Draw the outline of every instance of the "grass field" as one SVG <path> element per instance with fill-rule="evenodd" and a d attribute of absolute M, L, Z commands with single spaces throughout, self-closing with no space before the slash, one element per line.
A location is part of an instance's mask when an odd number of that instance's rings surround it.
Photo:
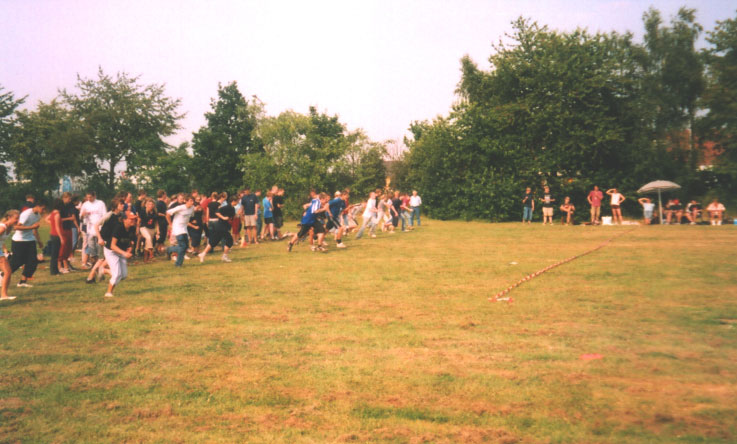
<path fill-rule="evenodd" d="M 39 270 L 32 289 L 11 288 L 19 300 L 0 305 L 0 442 L 379 442 L 383 443 L 458 442 L 546 443 L 551 442 L 608 443 L 735 442 L 737 438 L 737 227 L 576 227 L 429 221 L 418 231 L 347 242 L 349 248 L 321 254 L 299 245 L 288 255 L 283 242 L 235 251 L 232 264 L 221 264 L 218 253 L 203 264 L 191 259 L 180 271 L 167 262 L 134 267 L 111 301 L 103 298 L 104 284 L 85 285 L 81 272 L 51 279 L 46 268 Z M 623 231 L 630 231 L 603 249 L 555 269 L 513 290 L 514 303 L 490 303 L 487 298 L 529 273 L 589 249 Z M 584 362 L 581 354 L 600 353 L 604 358 Z"/>

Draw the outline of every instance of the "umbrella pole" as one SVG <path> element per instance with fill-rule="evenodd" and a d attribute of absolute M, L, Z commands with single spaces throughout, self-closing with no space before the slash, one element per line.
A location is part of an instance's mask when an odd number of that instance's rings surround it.
<path fill-rule="evenodd" d="M 662 190 L 658 189 L 659 208 L 660 223 L 662 226 L 663 222 L 663 215 L 662 206 L 661 191 Z"/>

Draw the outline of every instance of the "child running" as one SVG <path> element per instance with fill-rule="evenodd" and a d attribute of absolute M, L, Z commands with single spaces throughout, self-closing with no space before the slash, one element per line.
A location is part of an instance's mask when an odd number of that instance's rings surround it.
<path fill-rule="evenodd" d="M 16 210 L 8 210 L 5 214 L 0 225 L 0 271 L 2 271 L 2 284 L 0 288 L 0 301 L 7 301 L 14 300 L 16 296 L 9 296 L 8 292 L 12 271 L 7 257 L 6 257 L 4 245 L 7 238 L 10 232 L 18 222 L 20 213 Z"/>

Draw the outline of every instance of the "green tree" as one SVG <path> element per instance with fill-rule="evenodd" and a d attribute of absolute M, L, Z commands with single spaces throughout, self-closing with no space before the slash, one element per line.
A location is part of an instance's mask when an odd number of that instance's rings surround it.
<path fill-rule="evenodd" d="M 255 132 L 263 107 L 256 96 L 250 102 L 241 94 L 235 81 L 225 86 L 218 85 L 218 98 L 211 101 L 211 111 L 205 114 L 207 124 L 194 133 L 192 147 L 194 160 L 197 166 L 193 171 L 199 186 L 208 192 L 215 191 L 234 190 L 242 185 L 243 173 L 241 161 L 244 155 L 262 153 L 262 146 Z"/>
<path fill-rule="evenodd" d="M 583 204 L 583 190 L 593 183 L 631 190 L 639 184 L 648 160 L 649 145 L 648 134 L 640 124 L 645 109 L 638 97 L 640 84 L 635 75 L 638 69 L 633 55 L 637 50 L 629 35 L 590 33 L 582 30 L 566 33 L 555 32 L 520 18 L 514 25 L 513 44 L 498 45 L 490 60 L 492 70 L 483 72 L 467 56 L 461 60 L 462 76 L 458 89 L 459 100 L 448 116 L 411 125 L 413 139 L 408 141 L 409 184 L 420 190 L 431 214 L 443 218 L 482 218 L 496 220 L 516 219 L 521 210 L 518 195 L 528 186 L 539 189 L 547 183 L 558 194 L 571 194 L 575 204 Z"/>
<path fill-rule="evenodd" d="M 77 119 L 85 125 L 92 139 L 93 155 L 99 169 L 102 180 L 109 190 L 115 188 L 116 170 L 120 165 L 125 164 L 128 170 L 134 171 L 139 167 L 148 165 L 165 151 L 166 144 L 162 139 L 172 134 L 178 127 L 177 121 L 184 116 L 176 112 L 181 102 L 165 96 L 164 85 L 142 85 L 139 77 L 132 77 L 125 73 L 119 73 L 113 77 L 104 73 L 100 67 L 97 79 L 84 79 L 78 76 L 76 87 L 78 92 L 62 90 L 61 95 L 64 102 L 69 105 Z"/>
<path fill-rule="evenodd" d="M 705 86 L 703 57 L 696 49 L 696 42 L 703 29 L 695 20 L 695 9 L 680 8 L 668 27 L 664 25 L 659 11 L 651 8 L 643 16 L 645 31 L 643 51 L 639 60 L 643 69 L 642 78 L 642 99 L 650 111 L 646 120 L 649 124 L 657 162 L 651 167 L 662 176 L 675 180 L 683 186 L 685 194 L 690 194 L 696 180 L 697 162 L 699 155 L 695 141 L 695 124 L 700 98 Z"/>
<path fill-rule="evenodd" d="M 722 189 L 723 197 L 733 197 L 737 191 L 737 17 L 718 22 L 714 30 L 708 33 L 707 41 L 713 46 L 705 53 L 708 66 L 707 85 L 703 98 L 702 105 L 707 111 L 699 123 L 702 139 L 716 143 L 715 149 L 722 154 L 717 159 L 714 172 L 718 181 L 714 185 Z"/>
<path fill-rule="evenodd" d="M 81 122 L 75 118 L 69 110 L 55 100 L 49 103 L 40 102 L 35 111 L 20 111 L 16 113 L 17 127 L 11 140 L 8 159 L 13 165 L 15 174 L 18 178 L 29 180 L 38 192 L 48 192 L 58 189 L 61 177 L 65 175 L 80 176 L 94 168 L 91 153 L 92 141 Z"/>
<path fill-rule="evenodd" d="M 17 108 L 25 101 L 25 97 L 18 99 L 17 100 L 12 92 L 4 92 L 4 87 L 0 86 L 0 181 L 5 181 L 8 173 L 2 163 L 7 160 L 7 156 L 10 151 L 10 143 L 12 132 L 15 126 L 14 114 Z"/>
<path fill-rule="evenodd" d="M 189 192 L 194 186 L 194 180 L 193 171 L 196 170 L 193 157 L 189 151 L 189 143 L 185 142 L 176 147 L 168 148 L 151 163 L 151 165 L 142 170 L 137 176 L 138 180 L 137 182 L 146 188 L 155 189 L 163 189 L 171 194 L 179 192 Z"/>

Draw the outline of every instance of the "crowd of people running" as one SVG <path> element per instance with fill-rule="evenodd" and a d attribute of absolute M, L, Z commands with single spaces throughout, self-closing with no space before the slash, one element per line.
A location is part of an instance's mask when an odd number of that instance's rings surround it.
<path fill-rule="evenodd" d="M 710 225 L 722 225 L 725 211 L 724 205 L 715 198 L 706 208 L 706 213 L 698 201 L 692 200 L 685 206 L 677 199 L 669 199 L 663 211 L 665 224 L 682 223 L 684 218 L 692 225 L 699 224 L 708 213 Z M 611 220 L 613 224 L 623 224 L 621 208 L 622 203 L 626 200 L 625 196 L 615 188 L 602 192 L 597 185 L 587 195 L 587 199 L 590 209 L 590 225 L 598 225 L 602 224 L 601 208 L 605 193 L 610 198 Z M 542 197 L 536 197 L 528 186 L 522 199 L 523 211 L 522 223 L 531 223 L 537 201 L 542 209 L 543 223 L 553 225 L 553 218 L 557 200 L 551 192 L 549 187 L 545 185 Z M 649 225 L 660 217 L 655 210 L 655 203 L 646 196 L 637 200 L 643 210 L 643 223 Z M 573 217 L 576 209 L 568 195 L 558 207 L 562 216 L 561 222 L 566 225 L 573 224 Z"/>
<path fill-rule="evenodd" d="M 260 189 L 252 192 L 248 187 L 232 197 L 224 192 L 213 192 L 208 197 L 195 190 L 170 197 L 164 190 L 158 190 L 155 199 L 142 190 L 135 201 L 131 192 L 119 192 L 107 205 L 98 199 L 94 191 L 87 192 L 83 201 L 69 193 L 64 193 L 47 209 L 45 204 L 29 195 L 20 210 L 8 210 L 0 222 L 0 273 L 2 282 L 0 301 L 14 300 L 8 293 L 12 273 L 23 268 L 17 287 L 29 287 L 39 262 L 44 260 L 44 251 L 49 257 L 50 275 L 59 275 L 85 269 L 87 283 L 103 282 L 110 275 L 104 297 L 113 297 L 116 286 L 128 276 L 128 260 L 138 256 L 144 264 L 158 257 L 169 257 L 177 268 L 196 256 L 202 263 L 215 248 L 222 248 L 222 262 L 232 262 L 228 254 L 232 248 L 288 239 L 287 252 L 299 242 L 308 238 L 311 251 L 322 252 L 327 250 L 326 233 L 333 233 L 337 248 L 345 248 L 344 238 L 355 231 L 357 240 L 368 230 L 373 239 L 378 231 L 393 233 L 401 227 L 402 232 L 421 226 L 420 211 L 422 200 L 415 190 L 411 194 L 379 189 L 372 191 L 364 202 L 350 203 L 350 190 L 336 191 L 333 196 L 311 190 L 309 202 L 305 203 L 298 230 L 293 233 L 284 230 L 284 189 L 274 186 L 262 196 Z M 43 216 L 49 225 L 49 238 L 45 247 L 38 232 Z M 71 264 L 77 250 L 82 250 L 77 268 Z M 10 252 L 5 249 L 5 240 L 13 232 Z M 360 226 L 357 219 L 360 214 L 364 217 Z"/>

